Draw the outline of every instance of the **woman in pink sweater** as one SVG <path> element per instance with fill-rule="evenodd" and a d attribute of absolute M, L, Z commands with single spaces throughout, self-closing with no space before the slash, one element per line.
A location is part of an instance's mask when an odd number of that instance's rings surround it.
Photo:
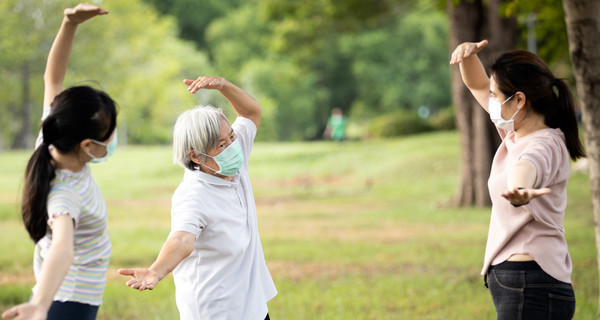
<path fill-rule="evenodd" d="M 503 140 L 494 157 L 488 185 L 492 202 L 491 218 L 482 274 L 486 277 L 499 319 L 572 319 L 575 309 L 575 297 L 571 282 L 572 265 L 562 225 L 567 201 L 566 188 L 570 172 L 570 159 L 575 160 L 585 155 L 579 136 L 572 95 L 567 85 L 560 79 L 555 78 L 544 62 L 536 55 L 526 51 L 511 51 L 500 56 L 491 66 L 489 78 L 477 54 L 488 44 L 486 40 L 477 43 L 463 43 L 455 49 L 449 64 L 459 64 L 462 79 L 479 103 L 489 114 Z"/>

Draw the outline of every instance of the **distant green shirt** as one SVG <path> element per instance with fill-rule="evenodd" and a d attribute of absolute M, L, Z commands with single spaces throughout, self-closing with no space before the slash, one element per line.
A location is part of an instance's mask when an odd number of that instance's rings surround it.
<path fill-rule="evenodd" d="M 331 139 L 336 141 L 340 141 L 344 139 L 345 135 L 345 129 L 347 122 L 346 118 L 344 116 L 338 115 L 332 115 L 329 119 L 327 125 L 330 128 L 331 132 Z"/>

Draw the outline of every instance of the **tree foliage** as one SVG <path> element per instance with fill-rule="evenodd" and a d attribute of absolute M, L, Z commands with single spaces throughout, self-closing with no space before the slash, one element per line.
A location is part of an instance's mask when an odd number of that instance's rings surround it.
<path fill-rule="evenodd" d="M 387 113 L 399 110 L 415 110 L 421 106 L 426 106 L 435 111 L 445 108 L 450 104 L 449 70 L 446 63 L 447 59 L 446 45 L 447 29 L 445 18 L 441 12 L 427 11 L 423 8 L 412 12 L 377 29 L 363 32 L 357 35 L 348 35 L 343 38 L 342 45 L 344 52 L 353 56 L 352 68 L 354 77 L 358 83 L 358 94 L 352 105 L 352 113 L 361 117 L 371 117 L 381 113 Z"/>
<path fill-rule="evenodd" d="M 153 143 L 170 141 L 171 127 L 178 113 L 197 104 L 196 98 L 189 94 L 181 82 L 184 77 L 196 77 L 200 71 L 211 72 L 207 56 L 195 50 L 193 44 L 177 39 L 178 30 L 174 18 L 160 16 L 153 7 L 146 5 L 139 0 L 105 0 L 101 5 L 109 10 L 110 14 L 80 26 L 70 59 L 65 85 L 87 84 L 106 90 L 120 105 L 119 126 L 124 139 L 134 143 Z M 29 66 L 31 86 L 31 100 L 35 107 L 29 120 L 39 123 L 43 89 L 42 81 L 46 57 L 63 17 L 62 10 L 75 4 L 71 1 L 4 0 L 0 5 L 0 12 L 3 22 L 0 28 L 0 74 L 0 91 L 0 108 L 3 138 L 3 144 L 8 144 L 17 129 L 6 124 L 15 123 L 15 111 L 22 107 L 20 93 L 24 85 L 19 73 L 23 66 Z"/>
<path fill-rule="evenodd" d="M 505 5 L 502 9 L 502 13 L 506 16 L 517 16 L 522 27 L 522 32 L 520 44 L 521 47 L 527 47 L 526 42 L 528 29 L 527 28 L 527 19 L 533 16 L 533 32 L 535 33 L 537 53 L 543 60 L 549 64 L 554 64 L 569 63 L 569 56 L 567 35 L 563 9 L 561 0 L 539 0 L 521 1 L 513 0 Z"/>
<path fill-rule="evenodd" d="M 398 1 L 375 1 L 368 4 L 358 1 L 317 1 L 313 2 L 268 0 L 264 1 L 250 1 L 212 22 L 206 30 L 206 42 L 216 70 L 233 79 L 251 78 L 257 81 L 252 87 L 257 95 L 273 104 L 274 136 L 266 137 L 272 139 L 312 139 L 320 136 L 331 109 L 338 107 L 357 118 L 371 118 L 381 113 L 402 110 L 414 111 L 423 104 L 438 109 L 449 106 L 449 90 L 446 45 L 447 28 L 444 16 L 428 2 L 406 12 L 399 9 L 410 7 Z"/>
<path fill-rule="evenodd" d="M 239 6 L 244 1 L 238 0 L 204 0 L 200 2 L 196 0 L 143 0 L 153 5 L 161 14 L 169 15 L 176 18 L 180 37 L 184 39 L 192 41 L 197 44 L 198 48 L 204 49 L 206 47 L 205 36 L 205 31 L 209 25 L 213 20 L 222 16 Z"/>
<path fill-rule="evenodd" d="M 41 73 L 45 64 L 45 55 L 40 52 L 49 47 L 48 40 L 53 35 L 49 29 L 54 20 L 44 12 L 60 10 L 60 4 L 56 2 L 43 2 L 38 5 L 38 1 L 32 0 L 3 0 L 0 4 L 0 55 L 0 115 L 0 150 L 7 145 L 13 145 L 13 138 L 17 137 L 22 127 L 31 123 L 34 119 L 26 119 L 22 117 L 31 117 L 25 110 L 31 106 L 24 104 L 29 104 L 33 101 L 41 101 L 41 92 L 39 83 L 34 81 L 35 75 Z"/>
<path fill-rule="evenodd" d="M 350 118 L 351 123 L 367 125 L 375 117 L 399 112 L 414 113 L 425 106 L 434 114 L 451 106 L 448 60 L 448 22 L 444 11 L 439 8 L 440 1 L 377 0 L 371 1 L 349 0 L 209 0 L 200 2 L 189 0 L 96 0 L 111 13 L 81 27 L 78 33 L 68 71 L 66 84 L 91 83 L 108 91 L 120 105 L 121 140 L 136 143 L 165 143 L 169 141 L 172 123 L 179 112 L 196 104 L 214 104 L 229 112 L 228 102 L 215 92 L 202 92 L 194 97 L 185 90 L 180 79 L 206 74 L 224 76 L 252 93 L 263 105 L 265 118 L 258 138 L 269 140 L 294 140 L 319 138 L 332 108 L 341 108 Z M 62 9 L 76 4 L 70 1 L 3 0 L 0 4 L 0 88 L 0 148 L 11 144 L 24 124 L 23 117 L 35 124 L 39 123 L 38 106 L 41 102 L 43 71 L 47 54 L 62 17 Z M 509 1 L 501 9 L 502 14 L 518 16 L 522 26 L 530 12 L 535 12 L 539 54 L 545 59 L 560 65 L 567 61 L 564 26 L 559 0 L 536 1 Z M 35 105 L 30 115 L 22 111 L 27 103 Z"/>

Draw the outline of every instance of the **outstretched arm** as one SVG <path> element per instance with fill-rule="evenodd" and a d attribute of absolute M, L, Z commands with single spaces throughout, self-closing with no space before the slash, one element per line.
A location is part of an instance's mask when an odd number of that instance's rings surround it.
<path fill-rule="evenodd" d="M 64 17 L 60 28 L 51 48 L 48 56 L 44 78 L 44 100 L 43 105 L 44 111 L 50 108 L 51 103 L 57 95 L 61 92 L 69 58 L 76 30 L 78 25 L 95 16 L 108 14 L 108 11 L 87 3 L 82 3 L 73 8 L 68 8 L 64 10 Z"/>
<path fill-rule="evenodd" d="M 196 80 L 186 79 L 182 82 L 187 85 L 190 92 L 195 93 L 200 89 L 218 89 L 230 103 L 234 109 L 237 115 L 247 118 L 254 122 L 257 128 L 259 127 L 262 110 L 260 104 L 251 96 L 247 93 L 224 78 L 220 77 L 207 77 L 200 76 Z"/>
<path fill-rule="evenodd" d="M 74 228 L 73 221 L 69 215 L 59 215 L 54 220 L 52 224 L 52 231 L 53 237 L 51 245 L 46 258 L 43 263 L 40 276 L 38 280 L 38 287 L 30 302 L 21 304 L 11 308 L 2 314 L 2 318 L 8 318 L 17 317 L 17 319 L 46 319 L 47 313 L 53 301 L 54 296 L 58 290 L 66 275 L 73 260 L 74 254 Z"/>
<path fill-rule="evenodd" d="M 532 161 L 524 159 L 518 161 L 512 168 L 509 173 L 508 178 L 507 191 L 500 195 L 512 203 L 514 206 L 518 206 L 526 204 L 532 199 L 551 192 L 550 188 L 533 189 L 537 178 L 537 168 Z"/>
<path fill-rule="evenodd" d="M 131 276 L 131 279 L 126 282 L 127 286 L 142 291 L 147 289 L 151 290 L 183 260 L 191 254 L 194 248 L 195 235 L 182 231 L 178 231 L 171 234 L 163 246 L 155 262 L 147 269 L 142 268 L 124 269 L 119 269 L 118 273 L 122 275 Z"/>
<path fill-rule="evenodd" d="M 479 52 L 488 44 L 488 40 L 484 40 L 477 43 L 466 42 L 458 46 L 452 54 L 450 64 L 459 64 L 461 75 L 464 83 L 482 107 L 487 111 L 487 100 L 490 90 L 490 80 L 477 54 Z"/>

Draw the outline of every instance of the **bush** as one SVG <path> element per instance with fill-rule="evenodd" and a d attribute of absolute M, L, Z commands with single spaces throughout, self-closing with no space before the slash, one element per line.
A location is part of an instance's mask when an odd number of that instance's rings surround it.
<path fill-rule="evenodd" d="M 452 130 L 456 129 L 455 114 L 453 107 L 448 107 L 439 111 L 435 114 L 430 117 L 430 122 L 435 131 L 439 131 Z"/>
<path fill-rule="evenodd" d="M 393 137 L 407 135 L 424 132 L 432 131 L 433 127 L 425 120 L 421 118 L 415 113 L 404 111 L 381 115 L 373 119 L 370 124 L 368 129 L 370 137 Z"/>

